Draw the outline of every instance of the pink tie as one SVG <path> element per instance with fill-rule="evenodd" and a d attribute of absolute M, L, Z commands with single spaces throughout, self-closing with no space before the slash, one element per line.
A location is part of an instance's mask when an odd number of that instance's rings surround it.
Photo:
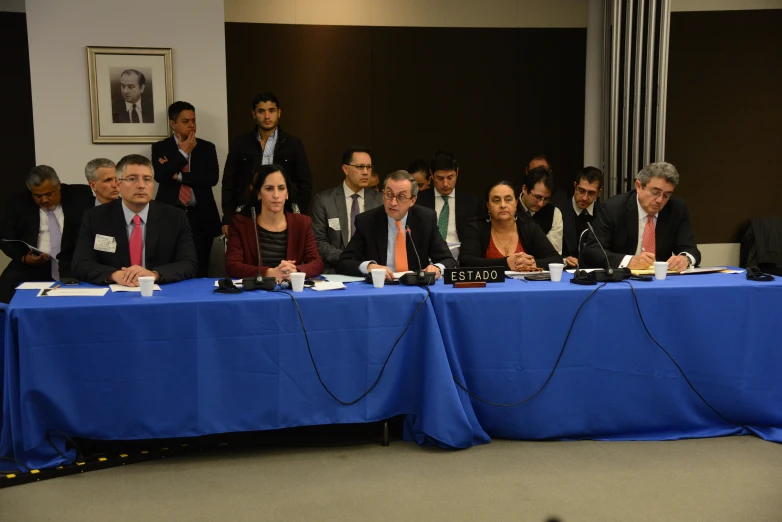
<path fill-rule="evenodd" d="M 654 220 L 654 215 L 647 215 L 647 221 L 644 229 L 642 241 L 642 250 L 655 255 L 656 249 L 656 240 Z"/>
<path fill-rule="evenodd" d="M 143 248 L 142 233 L 140 224 L 141 220 L 139 215 L 134 215 L 133 219 L 134 227 L 130 237 L 129 245 L 130 253 L 131 266 L 142 266 L 142 256 Z"/>

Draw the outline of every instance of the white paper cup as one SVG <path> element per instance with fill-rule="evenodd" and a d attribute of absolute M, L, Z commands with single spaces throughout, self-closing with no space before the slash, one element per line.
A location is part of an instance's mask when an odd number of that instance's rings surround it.
<path fill-rule="evenodd" d="M 668 262 L 654 262 L 653 267 L 654 265 L 655 278 L 658 280 L 665 280 L 667 275 L 668 267 Z"/>
<path fill-rule="evenodd" d="M 304 288 L 304 283 L 306 276 L 306 274 L 302 272 L 295 272 L 290 274 L 290 278 L 291 286 L 293 292 L 302 292 Z"/>
<path fill-rule="evenodd" d="M 552 282 L 560 282 L 561 280 L 564 268 L 564 264 L 560 263 L 550 263 L 549 266 L 550 277 Z"/>
<path fill-rule="evenodd" d="M 155 276 L 140 276 L 138 279 L 142 297 L 150 297 L 153 295 L 155 280 Z"/>
<path fill-rule="evenodd" d="M 386 269 L 373 269 L 370 271 L 372 276 L 373 286 L 376 288 L 383 288 L 386 276 Z"/>

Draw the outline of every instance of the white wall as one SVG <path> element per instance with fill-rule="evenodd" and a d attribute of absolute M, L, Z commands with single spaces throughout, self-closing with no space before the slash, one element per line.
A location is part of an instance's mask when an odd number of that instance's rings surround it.
<path fill-rule="evenodd" d="M 173 49 L 174 99 L 188 101 L 196 105 L 199 136 L 215 143 L 221 167 L 227 153 L 227 105 L 223 0 L 136 0 L 130 3 L 117 0 L 27 0 L 26 6 L 34 119 L 36 162 L 53 166 L 64 183 L 85 183 L 84 168 L 87 161 L 96 157 L 107 157 L 116 161 L 126 154 L 135 153 L 150 155 L 150 144 L 93 144 L 91 140 L 91 125 L 86 50 L 86 46 L 159 47 Z M 219 184 L 214 196 L 219 199 Z"/>

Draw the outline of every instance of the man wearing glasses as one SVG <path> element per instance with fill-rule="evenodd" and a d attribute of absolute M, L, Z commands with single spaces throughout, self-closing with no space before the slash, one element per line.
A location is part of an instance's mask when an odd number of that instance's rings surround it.
<path fill-rule="evenodd" d="M 669 270 L 681 271 L 700 263 L 701 255 L 696 244 L 686 204 L 672 195 L 679 182 L 679 174 L 673 165 L 663 162 L 649 164 L 637 174 L 633 191 L 615 196 L 604 203 L 593 225 L 596 234 L 607 254 L 610 268 L 648 269 L 655 261 L 668 262 Z M 598 244 L 591 236 L 586 242 L 582 258 L 583 266 L 603 268 L 606 264 L 606 257 Z"/>
<path fill-rule="evenodd" d="M 420 271 L 435 272 L 439 279 L 443 269 L 456 267 L 456 263 L 438 229 L 436 215 L 433 210 L 415 205 L 418 189 L 415 178 L 406 171 L 400 170 L 389 174 L 385 180 L 383 194 L 383 206 L 360 214 L 355 221 L 355 233 L 340 257 L 337 267 L 338 273 L 357 276 L 364 275 L 373 269 L 385 269 L 387 279 L 393 279 L 393 272 Z"/>
<path fill-rule="evenodd" d="M 118 284 L 131 287 L 139 286 L 138 278 L 142 276 L 154 276 L 157 283 L 168 283 L 193 278 L 197 271 L 197 255 L 186 213 L 175 207 L 152 200 L 154 185 L 153 165 L 148 158 L 138 155 L 128 155 L 121 159 L 116 168 L 120 189 L 121 199 L 95 207 L 85 212 L 73 259 L 74 274 L 81 280 L 95 284 Z"/>
<path fill-rule="evenodd" d="M 604 177 L 602 171 L 594 167 L 586 167 L 578 171 L 574 184 L 574 196 L 569 200 L 558 206 L 562 214 L 563 222 L 563 232 L 562 253 L 565 263 L 569 268 L 578 266 L 579 240 L 590 222 L 592 222 L 600 207 L 600 203 L 596 200 L 602 191 Z"/>
<path fill-rule="evenodd" d="M 524 213 L 539 225 L 558 253 L 562 254 L 563 223 L 562 212 L 556 206 L 547 204 L 551 201 L 553 186 L 552 176 L 545 167 L 539 166 L 529 170 L 525 176 L 519 199 L 521 204 L 517 210 Z"/>
<path fill-rule="evenodd" d="M 342 156 L 342 170 L 345 176 L 343 183 L 338 186 L 316 194 L 313 203 L 311 212 L 313 231 L 320 255 L 325 265 L 325 273 L 334 273 L 340 255 L 355 233 L 355 220 L 357 215 L 382 205 L 383 201 L 382 193 L 369 189 L 370 178 L 373 169 L 370 150 L 361 146 L 345 150 Z"/>

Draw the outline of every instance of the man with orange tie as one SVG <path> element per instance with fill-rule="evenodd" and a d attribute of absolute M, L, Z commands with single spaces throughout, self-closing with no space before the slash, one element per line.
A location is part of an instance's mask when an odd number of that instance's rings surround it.
<path fill-rule="evenodd" d="M 589 234 L 582 255 L 582 267 L 605 268 L 607 261 L 611 268 L 649 269 L 655 261 L 668 262 L 669 270 L 681 271 L 700 263 L 701 255 L 697 247 L 686 204 L 681 200 L 671 196 L 679 182 L 679 174 L 673 164 L 662 162 L 649 164 L 637 174 L 633 191 L 615 196 L 604 203 L 593 222 L 593 227 L 600 244 Z"/>
<path fill-rule="evenodd" d="M 414 178 L 408 172 L 401 170 L 391 173 L 386 177 L 383 192 L 383 206 L 359 214 L 355 221 L 355 233 L 341 255 L 337 267 L 337 273 L 357 276 L 364 275 L 377 268 L 386 270 L 388 279 L 393 278 L 393 273 L 408 270 L 434 272 L 441 278 L 443 268 L 455 268 L 456 262 L 439 232 L 436 215 L 433 210 L 415 205 L 419 187 Z"/>
<path fill-rule="evenodd" d="M 152 145 L 152 161 L 154 168 L 155 179 L 159 184 L 156 200 L 179 208 L 186 212 L 192 233 L 198 258 L 198 268 L 197 277 L 208 277 L 211 250 L 214 240 L 220 233 L 220 219 L 212 191 L 219 179 L 219 168 L 215 146 L 210 142 L 196 137 L 196 117 L 194 105 L 183 101 L 176 101 L 168 109 L 169 123 L 173 132 L 173 136 Z"/>

